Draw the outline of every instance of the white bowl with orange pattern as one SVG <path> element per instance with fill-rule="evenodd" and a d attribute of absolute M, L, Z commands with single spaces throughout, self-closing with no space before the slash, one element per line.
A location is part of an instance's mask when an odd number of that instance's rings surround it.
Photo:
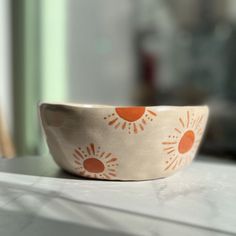
<path fill-rule="evenodd" d="M 79 176 L 96 179 L 119 180 L 145 180 L 166 177 L 173 174 L 177 171 L 190 164 L 195 156 L 202 138 L 208 118 L 209 110 L 207 106 L 196 106 L 176 107 L 172 106 L 130 107 L 121 107 L 97 105 L 61 104 L 42 103 L 40 106 L 40 113 L 42 124 L 46 137 L 50 152 L 58 165 L 67 171 Z"/>

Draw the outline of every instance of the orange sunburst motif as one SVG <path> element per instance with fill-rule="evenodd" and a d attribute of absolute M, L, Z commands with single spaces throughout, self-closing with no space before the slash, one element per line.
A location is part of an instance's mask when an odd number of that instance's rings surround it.
<path fill-rule="evenodd" d="M 121 128 L 119 129 L 126 130 L 127 130 L 129 134 L 133 133 L 136 134 L 140 131 L 143 131 L 145 127 L 149 121 L 153 121 L 153 118 L 157 116 L 156 112 L 154 112 L 151 110 L 145 107 L 116 107 L 114 113 L 110 114 L 103 118 L 108 121 L 108 125 L 112 126 L 116 129 Z"/>
<path fill-rule="evenodd" d="M 179 126 L 174 128 L 174 133 L 168 136 L 168 140 L 162 143 L 164 146 L 164 151 L 167 155 L 167 160 L 165 160 L 165 171 L 170 170 L 174 170 L 186 165 L 192 160 L 192 158 L 196 152 L 200 142 L 203 131 L 203 115 L 196 117 L 195 116 L 194 112 L 187 111 L 186 117 L 179 117 Z"/>
<path fill-rule="evenodd" d="M 115 179 L 116 177 L 116 172 L 118 165 L 118 160 L 112 153 L 108 152 L 101 151 L 101 150 L 100 146 L 96 147 L 92 142 L 90 145 L 83 149 L 84 148 L 79 147 L 75 149 L 73 154 L 74 158 L 74 162 L 76 171 L 82 176 L 91 178 L 106 179 Z"/>

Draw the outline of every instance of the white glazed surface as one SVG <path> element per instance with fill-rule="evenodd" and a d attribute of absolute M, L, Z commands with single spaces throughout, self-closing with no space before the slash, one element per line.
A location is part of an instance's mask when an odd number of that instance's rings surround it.
<path fill-rule="evenodd" d="M 194 157 L 197 151 L 205 129 L 208 117 L 208 106 L 178 107 L 165 106 L 147 107 L 121 107 L 90 105 L 62 104 L 54 104 L 44 103 L 40 105 L 40 112 L 43 126 L 50 151 L 56 163 L 64 169 L 76 175 L 92 178 L 115 180 L 142 180 L 166 177 L 172 174 L 190 164 Z M 137 119 L 133 122 L 126 119 Z"/>

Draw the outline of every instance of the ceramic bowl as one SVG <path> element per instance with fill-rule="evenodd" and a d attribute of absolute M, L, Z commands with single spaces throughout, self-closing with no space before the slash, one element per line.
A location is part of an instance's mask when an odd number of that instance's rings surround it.
<path fill-rule="evenodd" d="M 199 106 L 177 107 L 172 106 L 128 107 L 119 107 L 98 105 L 54 104 L 44 103 L 40 105 L 40 112 L 42 124 L 46 135 L 48 145 L 51 153 L 56 163 L 65 170 L 79 176 L 96 179 L 119 180 L 145 180 L 166 177 L 173 174 L 177 171 L 190 164 L 195 156 L 202 138 L 206 125 L 209 111 L 207 106 Z"/>

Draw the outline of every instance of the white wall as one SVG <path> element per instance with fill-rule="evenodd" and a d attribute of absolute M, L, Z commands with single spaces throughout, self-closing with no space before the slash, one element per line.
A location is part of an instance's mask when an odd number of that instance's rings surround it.
<path fill-rule="evenodd" d="M 69 93 L 68 91 L 69 100 L 84 103 L 127 104 L 131 103 L 135 77 L 135 65 L 133 37 L 134 25 L 135 27 L 133 16 L 134 13 L 133 0 L 68 0 L 68 44 L 69 54 L 68 75 Z"/>
<path fill-rule="evenodd" d="M 11 64 L 10 35 L 10 6 L 9 8 L 10 1 L 8 0 L 0 0 L 0 107 L 4 117 L 6 118 L 7 123 L 10 128 L 11 132 L 12 130 L 12 115 L 11 82 L 11 70 L 10 66 Z"/>

